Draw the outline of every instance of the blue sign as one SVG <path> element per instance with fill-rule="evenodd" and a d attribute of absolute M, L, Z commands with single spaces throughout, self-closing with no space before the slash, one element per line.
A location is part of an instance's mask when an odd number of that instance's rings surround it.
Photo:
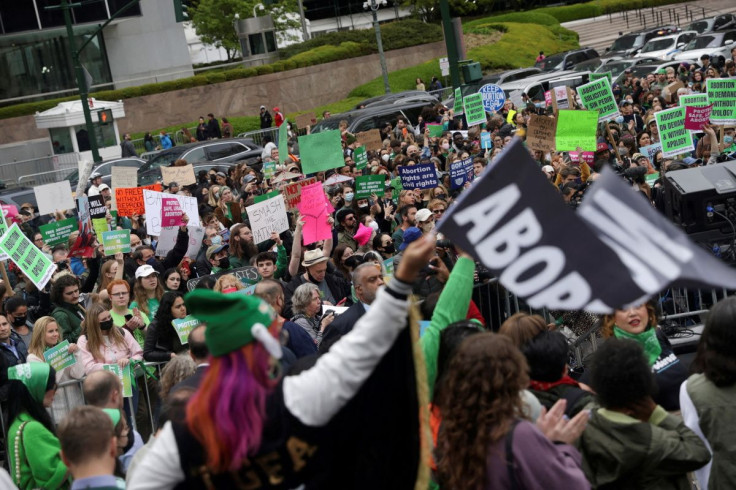
<path fill-rule="evenodd" d="M 481 93 L 483 97 L 483 104 L 486 112 L 497 112 L 502 108 L 506 100 L 506 97 L 503 91 L 498 85 L 492 84 L 486 84 L 480 88 L 479 93 Z"/>
<path fill-rule="evenodd" d="M 486 131 L 481 133 L 481 148 L 484 149 L 492 149 L 491 134 Z"/>
<path fill-rule="evenodd" d="M 428 164 L 404 166 L 399 167 L 400 178 L 404 189 L 413 189 L 417 188 L 421 189 L 436 188 L 439 184 L 437 174 L 434 164 L 428 162 Z"/>
<path fill-rule="evenodd" d="M 466 182 L 472 181 L 474 176 L 473 167 L 473 160 L 471 156 L 469 158 L 451 163 L 450 168 L 451 188 L 454 189 L 462 188 Z"/>

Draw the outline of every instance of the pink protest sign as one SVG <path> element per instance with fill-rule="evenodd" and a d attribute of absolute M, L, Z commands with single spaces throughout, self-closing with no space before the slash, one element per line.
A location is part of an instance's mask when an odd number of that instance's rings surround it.
<path fill-rule="evenodd" d="M 328 206 L 329 202 L 326 197 L 323 189 L 321 183 L 318 182 L 301 188 L 301 199 L 298 205 L 300 215 L 304 218 L 305 223 L 302 229 L 302 233 L 303 243 L 306 245 L 332 237 L 330 224 L 327 222 L 328 216 Z"/>
<path fill-rule="evenodd" d="M 0 206 L 2 207 L 3 214 L 6 219 L 9 219 L 15 221 L 19 221 L 15 218 L 17 218 L 19 213 L 17 207 L 13 205 L 4 205 Z"/>
<path fill-rule="evenodd" d="M 701 107 L 686 106 L 685 121 L 684 125 L 686 130 L 701 131 L 704 125 L 708 123 L 712 112 L 713 104 Z"/>
<path fill-rule="evenodd" d="M 551 90 L 547 90 L 549 91 L 545 91 L 544 95 L 545 97 L 545 103 L 548 107 L 553 105 L 552 94 Z"/>
<path fill-rule="evenodd" d="M 181 218 L 182 216 L 182 210 L 177 198 L 162 197 L 162 220 L 161 227 L 183 226 L 184 224 Z"/>
<path fill-rule="evenodd" d="M 582 154 L 583 160 L 586 164 L 590 165 L 594 162 L 595 158 L 595 152 L 587 152 L 583 151 Z M 579 163 L 580 159 L 578 153 L 579 152 L 568 152 L 569 156 L 572 163 Z"/>

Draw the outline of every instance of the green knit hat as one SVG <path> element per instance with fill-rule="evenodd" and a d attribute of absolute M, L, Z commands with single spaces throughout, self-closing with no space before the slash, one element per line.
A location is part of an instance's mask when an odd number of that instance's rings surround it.
<path fill-rule="evenodd" d="M 50 373 L 50 365 L 43 362 L 34 362 L 30 363 L 19 364 L 8 368 L 8 379 L 21 381 L 26 386 L 34 400 L 39 403 L 43 402 Z"/>
<path fill-rule="evenodd" d="M 280 343 L 268 332 L 268 328 L 276 317 L 274 310 L 263 300 L 255 296 L 240 293 L 226 294 L 204 289 L 197 289 L 185 295 L 185 304 L 188 312 L 202 322 L 206 323 L 205 342 L 212 356 L 223 356 L 257 340 L 261 342 L 271 355 L 277 358 L 281 357 Z"/>

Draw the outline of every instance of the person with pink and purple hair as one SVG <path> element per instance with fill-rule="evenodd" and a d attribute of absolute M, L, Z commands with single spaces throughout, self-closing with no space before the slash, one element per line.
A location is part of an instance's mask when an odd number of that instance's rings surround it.
<path fill-rule="evenodd" d="M 277 340 L 277 317 L 269 305 L 255 296 L 223 294 L 207 290 L 194 290 L 185 297 L 187 311 L 207 325 L 205 341 L 211 353 L 210 367 L 188 405 L 186 424 L 166 424 L 129 483 L 128 489 L 213 488 L 295 488 L 303 484 L 310 488 L 410 488 L 427 475 L 422 462 L 419 411 L 412 347 L 415 343 L 406 327 L 411 285 L 434 253 L 434 237 L 417 240 L 406 251 L 391 283 L 379 291 L 369 311 L 357 322 L 354 328 L 311 366 L 299 366 L 300 372 L 280 378 L 281 345 Z"/>

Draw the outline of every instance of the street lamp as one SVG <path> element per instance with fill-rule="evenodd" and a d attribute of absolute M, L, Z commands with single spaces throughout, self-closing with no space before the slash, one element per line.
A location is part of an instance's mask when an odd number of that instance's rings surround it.
<path fill-rule="evenodd" d="M 387 0 L 371 0 L 363 3 L 364 10 L 370 9 L 372 13 L 374 29 L 375 29 L 378 49 L 382 72 L 385 90 L 387 94 L 391 92 L 389 83 L 388 74 L 382 43 L 381 33 L 379 23 L 378 24 L 377 11 L 380 6 L 387 6 Z"/>
<path fill-rule="evenodd" d="M 257 15 L 256 9 L 263 11 L 265 11 L 265 6 L 261 3 L 257 3 L 253 8 L 253 16 L 254 18 L 258 16 Z"/>

